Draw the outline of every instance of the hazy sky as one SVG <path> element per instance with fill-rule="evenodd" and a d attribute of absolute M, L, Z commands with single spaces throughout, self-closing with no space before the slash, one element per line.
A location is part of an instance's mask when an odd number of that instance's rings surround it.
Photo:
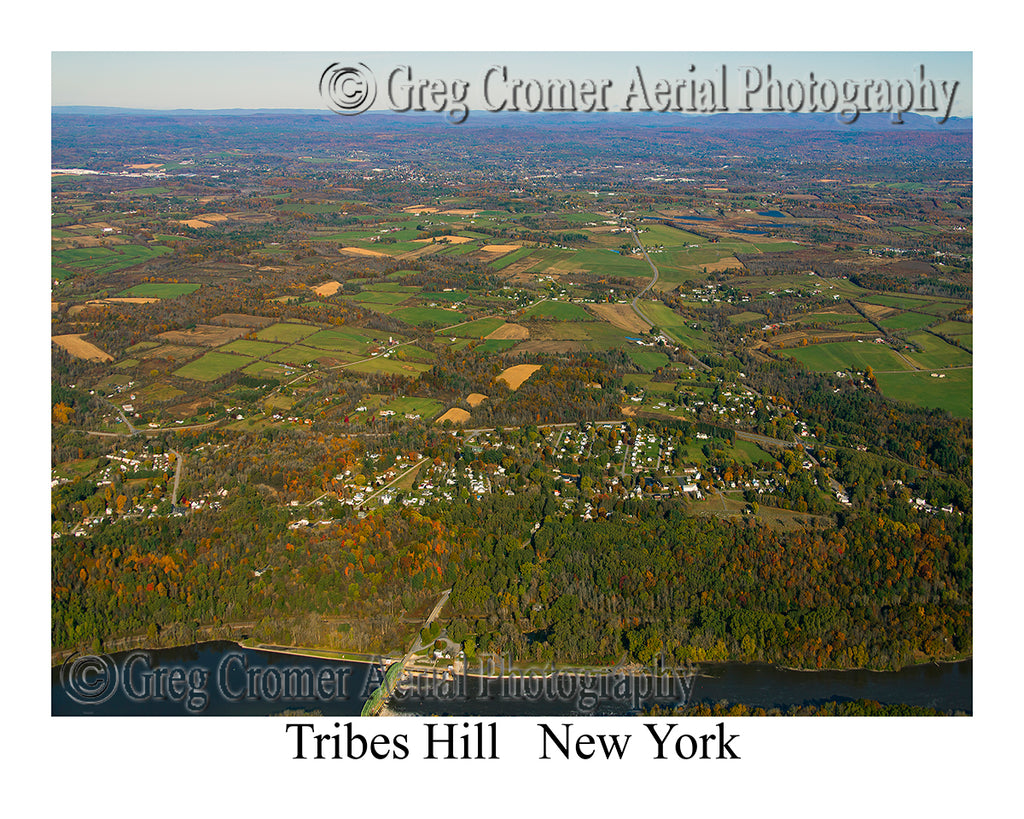
<path fill-rule="evenodd" d="M 485 106 L 481 93 L 485 72 L 494 65 L 508 66 L 510 78 L 535 79 L 612 80 L 616 94 L 624 95 L 639 65 L 647 84 L 662 78 L 672 81 L 686 77 L 717 78 L 725 65 L 731 105 L 735 109 L 742 87 L 744 66 L 756 66 L 765 74 L 769 64 L 777 78 L 809 85 L 811 71 L 818 81 L 919 79 L 919 66 L 924 65 L 927 79 L 959 81 L 951 113 L 955 116 L 972 116 L 973 106 L 971 52 L 489 52 L 164 52 L 53 52 L 52 57 L 52 104 L 108 106 L 160 109 L 187 108 L 326 108 L 317 86 L 326 67 L 336 62 L 344 66 L 366 63 L 379 86 L 374 109 L 387 109 L 386 79 L 396 66 L 410 65 L 415 79 L 463 81 L 469 84 L 468 102 L 474 111 Z"/>

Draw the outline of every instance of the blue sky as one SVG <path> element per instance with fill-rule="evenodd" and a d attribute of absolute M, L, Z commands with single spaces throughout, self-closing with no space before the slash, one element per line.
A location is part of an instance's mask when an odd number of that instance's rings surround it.
<path fill-rule="evenodd" d="M 973 115 L 972 60 L 971 52 L 701 52 L 697 51 L 543 52 L 390 52 L 366 51 L 241 52 L 52 52 L 51 104 L 55 105 L 95 105 L 161 109 L 182 108 L 325 108 L 316 84 L 327 65 L 366 63 L 379 83 L 376 108 L 387 108 L 383 86 L 394 67 L 409 64 L 416 79 L 467 81 L 470 87 L 468 100 L 473 110 L 485 107 L 481 92 L 485 72 L 494 65 L 507 65 L 512 77 L 528 79 L 611 79 L 616 92 L 624 94 L 639 64 L 645 79 L 716 78 L 726 66 L 731 104 L 738 102 L 742 66 L 771 67 L 776 78 L 808 84 L 811 71 L 818 81 L 917 79 L 920 65 L 925 65 L 927 78 L 959 82 L 952 109 L 952 116 Z"/>

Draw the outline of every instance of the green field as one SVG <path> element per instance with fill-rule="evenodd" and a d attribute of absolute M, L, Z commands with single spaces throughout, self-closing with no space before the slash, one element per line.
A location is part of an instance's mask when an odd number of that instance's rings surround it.
<path fill-rule="evenodd" d="M 805 347 L 780 350 L 779 355 L 794 357 L 810 371 L 819 372 L 842 371 L 851 368 L 862 370 L 869 366 L 877 371 L 898 370 L 911 370 L 910 366 L 886 345 L 869 342 L 860 343 L 855 341 L 818 344 Z"/>
<path fill-rule="evenodd" d="M 287 374 L 285 366 L 278 364 L 274 364 L 258 361 L 241 370 L 245 374 L 260 377 L 268 377 L 275 378 L 279 376 L 283 376 Z"/>
<path fill-rule="evenodd" d="M 743 323 L 754 322 L 762 322 L 766 317 L 764 314 L 750 311 L 745 311 L 728 317 L 729 323 L 734 325 Z"/>
<path fill-rule="evenodd" d="M 430 363 L 434 362 L 437 358 L 436 354 L 430 351 L 414 345 L 406 344 L 397 349 L 391 356 L 398 360 L 406 360 Z"/>
<path fill-rule="evenodd" d="M 393 293 L 403 293 L 407 295 L 412 295 L 421 291 L 422 287 L 418 285 L 408 285 L 393 281 L 387 281 L 371 284 L 367 284 L 363 286 L 360 296 L 368 292 Z M 416 271 L 399 271 L 389 274 L 387 278 L 396 278 L 400 276 L 411 275 L 416 273 Z"/>
<path fill-rule="evenodd" d="M 334 329 L 322 330 L 304 340 L 305 346 L 314 347 L 327 350 L 347 352 L 358 356 L 365 355 L 369 347 L 377 342 L 376 335 L 356 328 Z"/>
<path fill-rule="evenodd" d="M 507 254 L 492 262 L 491 267 L 495 270 L 500 270 L 515 262 L 520 260 L 528 256 L 533 252 L 534 248 L 521 248 Z"/>
<path fill-rule="evenodd" d="M 440 308 L 420 307 L 404 307 L 391 312 L 392 316 L 412 325 L 424 325 L 431 324 L 443 327 L 464 321 L 468 316 L 457 311 Z"/>
<path fill-rule="evenodd" d="M 941 317 L 947 316 L 954 311 L 965 306 L 963 303 L 937 302 L 931 304 L 921 309 L 925 311 Z"/>
<path fill-rule="evenodd" d="M 473 348 L 475 352 L 481 354 L 500 353 L 512 348 L 519 341 L 511 340 L 487 339 L 479 343 Z"/>
<path fill-rule="evenodd" d="M 462 291 L 453 290 L 445 292 L 429 291 L 431 292 L 424 291 L 420 293 L 420 298 L 425 301 L 465 302 L 469 297 L 469 293 Z"/>
<path fill-rule="evenodd" d="M 319 330 L 318 326 L 309 324 L 275 323 L 255 333 L 256 338 L 263 341 L 291 343 L 306 338 Z"/>
<path fill-rule="evenodd" d="M 930 328 L 934 331 L 949 336 L 957 336 L 965 334 L 971 334 L 973 331 L 973 322 L 948 321 L 944 321 Z"/>
<path fill-rule="evenodd" d="M 669 363 L 670 359 L 665 353 L 647 348 L 641 348 L 634 346 L 630 346 L 627 350 L 627 354 L 640 368 L 646 372 L 653 372 L 656 368 L 665 366 Z"/>
<path fill-rule="evenodd" d="M 161 195 L 171 193 L 171 189 L 164 186 L 152 186 L 150 187 L 146 187 L 131 189 L 126 192 L 132 195 Z"/>
<path fill-rule="evenodd" d="M 316 204 L 308 203 L 287 203 L 274 206 L 275 210 L 286 212 L 298 212 L 310 214 L 320 214 L 338 212 L 346 209 L 346 205 L 335 203 L 320 203 Z"/>
<path fill-rule="evenodd" d="M 460 338 L 483 338 L 498 328 L 504 325 L 505 321 L 500 318 L 494 317 L 471 321 L 459 327 L 448 329 L 444 331 L 445 335 Z"/>
<path fill-rule="evenodd" d="M 203 382 L 212 381 L 234 370 L 250 364 L 254 361 L 254 357 L 218 352 L 209 352 L 198 359 L 187 364 L 175 371 L 174 375 L 180 377 Z"/>
<path fill-rule="evenodd" d="M 579 250 L 566 260 L 557 262 L 552 266 L 558 271 L 583 271 L 592 272 L 598 275 L 630 277 L 653 275 L 651 270 L 645 259 L 641 256 L 627 256 L 610 249 Z"/>
<path fill-rule="evenodd" d="M 913 312 L 907 312 L 881 319 L 878 323 L 883 327 L 896 330 L 901 329 L 908 329 L 915 330 L 920 329 L 936 321 L 936 316 Z"/>
<path fill-rule="evenodd" d="M 885 396 L 923 407 L 933 407 L 947 410 L 953 415 L 959 417 L 972 417 L 972 368 L 944 371 L 945 378 L 932 377 L 929 372 L 879 373 L 877 379 L 880 389 Z"/>
<path fill-rule="evenodd" d="M 689 319 L 677 313 L 669 307 L 660 302 L 641 302 L 640 307 L 644 315 L 648 317 L 655 325 L 680 344 L 692 350 L 710 350 L 710 343 L 706 333 L 701 329 L 694 329 L 691 325 L 695 323 L 693 319 Z"/>
<path fill-rule="evenodd" d="M 137 401 L 144 405 L 155 402 L 162 402 L 172 400 L 186 394 L 184 391 L 165 383 L 158 382 L 137 390 Z"/>
<path fill-rule="evenodd" d="M 582 305 L 567 302 L 551 301 L 544 301 L 534 305 L 525 311 L 524 315 L 529 318 L 548 319 L 571 321 L 594 321 L 595 317 L 588 313 Z"/>
<path fill-rule="evenodd" d="M 430 369 L 430 364 L 407 361 L 400 361 L 389 358 L 377 357 L 366 361 L 362 361 L 345 368 L 353 371 L 371 374 L 390 374 L 403 376 L 409 378 L 417 378 L 419 374 Z"/>
<path fill-rule="evenodd" d="M 924 309 L 934 302 L 926 298 L 917 298 L 908 296 L 882 295 L 874 295 L 861 300 L 867 303 L 893 307 L 904 309 Z"/>
<path fill-rule="evenodd" d="M 141 264 L 158 256 L 172 253 L 171 248 L 161 245 L 146 246 L 134 245 L 117 245 L 112 247 L 75 248 L 56 251 L 52 254 L 53 263 L 63 268 L 77 272 L 86 272 L 99 275 L 114 272 Z"/>
<path fill-rule="evenodd" d="M 240 339 L 221 346 L 219 349 L 224 352 L 230 352 L 253 356 L 259 358 L 269 355 L 282 349 L 282 345 L 268 342 Z"/>
<path fill-rule="evenodd" d="M 672 395 L 678 382 L 654 382 L 650 374 L 636 374 L 630 373 L 623 376 L 623 380 L 624 384 L 630 384 L 638 386 L 645 390 L 648 394 L 667 395 Z"/>
<path fill-rule="evenodd" d="M 300 366 L 325 357 L 340 357 L 334 352 L 329 353 L 322 349 L 315 349 L 295 344 L 287 347 L 266 357 L 267 362 L 283 363 Z"/>
<path fill-rule="evenodd" d="M 661 245 L 665 247 L 676 247 L 694 244 L 701 245 L 707 244 L 707 240 L 695 234 L 663 224 L 645 224 L 638 233 L 639 238 L 643 245 L 649 249 L 652 245 Z M 632 236 L 628 234 L 613 234 L 622 237 L 622 241 L 632 241 Z"/>
<path fill-rule="evenodd" d="M 431 255 L 456 256 L 466 254 L 479 249 L 478 243 L 473 242 L 468 243 L 448 244 L 435 245 L 436 249 L 431 249 Z"/>
<path fill-rule="evenodd" d="M 837 324 L 830 327 L 830 330 L 837 332 L 873 334 L 877 337 L 879 333 L 876 327 L 872 324 L 866 321 L 853 321 L 845 324 Z M 806 333 L 813 337 L 816 332 L 812 329 L 805 329 Z"/>
<path fill-rule="evenodd" d="M 167 299 L 191 293 L 200 288 L 199 284 L 186 282 L 178 283 L 149 282 L 138 284 L 118 295 L 125 297 L 156 298 Z"/>
<path fill-rule="evenodd" d="M 160 342 L 150 341 L 143 341 L 126 348 L 125 353 L 134 353 L 143 351 L 160 346 Z"/>
<path fill-rule="evenodd" d="M 951 345 L 926 331 L 908 336 L 906 340 L 921 348 L 920 352 L 905 352 L 906 357 L 910 359 L 923 369 L 960 366 L 971 366 L 974 357 L 969 353 Z"/>
<path fill-rule="evenodd" d="M 439 401 L 427 398 L 403 397 L 392 400 L 380 409 L 389 409 L 401 415 L 408 414 L 418 414 L 426 421 L 441 413 L 443 406 Z"/>
<path fill-rule="evenodd" d="M 854 313 L 822 313 L 811 313 L 797 317 L 790 317 L 791 322 L 795 318 L 798 324 L 815 324 L 824 325 L 853 323 L 861 321 L 862 317 L 858 314 Z"/>
<path fill-rule="evenodd" d="M 404 292 L 391 292 L 364 290 L 361 293 L 349 295 L 341 294 L 346 298 L 350 299 L 359 303 L 363 303 L 373 305 L 397 305 L 409 299 L 412 294 Z"/>
<path fill-rule="evenodd" d="M 764 463 L 773 463 L 777 458 L 753 443 L 737 439 L 735 445 L 730 445 L 723 439 L 716 438 L 705 441 L 696 440 L 680 449 L 680 454 L 685 460 L 694 464 L 701 464 L 707 461 L 703 453 L 703 446 L 707 444 L 712 451 L 720 451 L 729 459 L 743 464 Z"/>
<path fill-rule="evenodd" d="M 731 450 L 737 453 L 743 453 L 751 463 L 772 463 L 776 461 L 776 457 L 764 450 L 755 443 L 743 440 L 737 439 Z M 742 460 L 738 456 L 737 461 Z"/>

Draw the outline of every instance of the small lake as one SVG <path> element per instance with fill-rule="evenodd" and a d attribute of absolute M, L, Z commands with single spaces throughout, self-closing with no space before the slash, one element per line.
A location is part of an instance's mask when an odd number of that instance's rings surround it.
<path fill-rule="evenodd" d="M 495 678 L 468 675 L 422 675 L 410 677 L 388 704 L 392 712 L 404 715 L 516 716 L 627 715 L 654 703 L 671 706 L 683 701 L 715 703 L 723 700 L 766 708 L 860 699 L 935 708 L 944 711 L 972 712 L 973 680 L 972 660 L 956 663 L 910 667 L 897 672 L 847 671 L 794 671 L 763 664 L 717 664 L 702 666 L 696 676 L 664 674 L 606 675 L 561 672 L 553 676 L 535 672 Z M 77 657 L 51 671 L 51 711 L 52 715 L 161 716 L 254 716 L 299 712 L 338 716 L 358 716 L 367 697 L 381 682 L 379 666 L 241 648 L 233 642 L 216 641 L 179 648 L 125 652 L 94 658 Z"/>

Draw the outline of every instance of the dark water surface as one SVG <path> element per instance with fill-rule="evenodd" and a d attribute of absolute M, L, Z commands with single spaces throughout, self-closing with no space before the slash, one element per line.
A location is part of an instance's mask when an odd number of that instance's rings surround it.
<path fill-rule="evenodd" d="M 411 677 L 388 703 L 393 712 L 410 715 L 510 716 L 617 715 L 634 713 L 642 706 L 656 703 L 669 706 L 684 702 L 728 702 L 768 708 L 865 698 L 888 704 L 903 704 L 972 713 L 973 661 L 955 663 L 909 667 L 897 672 L 845 671 L 793 671 L 762 664 L 717 664 L 702 666 L 695 676 L 680 674 L 618 676 L 575 674 L 563 669 L 556 677 L 533 673 L 497 679 L 468 675 Z M 235 643 L 219 641 L 179 648 L 126 652 L 95 658 L 77 657 L 51 671 L 51 713 L 57 715 L 161 716 L 166 715 L 249 716 L 301 712 L 337 716 L 358 716 L 367 697 L 381 682 L 379 666 L 239 648 Z"/>

